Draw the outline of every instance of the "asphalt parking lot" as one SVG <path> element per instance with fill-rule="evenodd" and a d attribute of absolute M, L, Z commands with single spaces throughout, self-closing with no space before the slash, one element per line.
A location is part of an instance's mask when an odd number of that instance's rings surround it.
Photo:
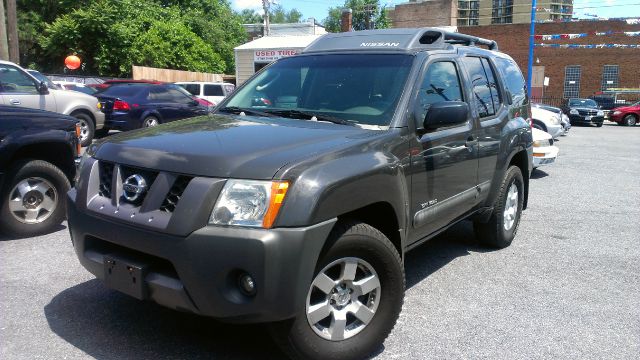
<path fill-rule="evenodd" d="M 524 212 L 519 232 L 512 247 L 493 252 L 476 245 L 470 225 L 464 222 L 408 254 L 406 262 L 407 288 L 404 308 L 396 327 L 376 356 L 381 359 L 559 359 L 638 359 L 640 354 L 640 126 L 631 128 L 605 124 L 602 128 L 573 127 L 569 136 L 559 139 L 560 155 L 556 164 L 534 172 L 530 190 L 529 209 Z M 235 326 L 165 309 L 154 304 L 141 302 L 107 289 L 80 266 L 73 252 L 67 229 L 62 225 L 59 231 L 46 236 L 24 239 L 0 239 L 0 359 L 278 359 L 283 357 L 262 326 Z"/>

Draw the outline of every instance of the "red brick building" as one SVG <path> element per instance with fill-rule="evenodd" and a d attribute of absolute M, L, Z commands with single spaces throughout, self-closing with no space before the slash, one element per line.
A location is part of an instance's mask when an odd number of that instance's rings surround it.
<path fill-rule="evenodd" d="M 563 48 L 535 47 L 534 52 L 534 66 L 544 66 L 544 77 L 549 77 L 549 86 L 544 88 L 544 97 L 568 97 L 569 93 L 577 91 L 577 95 L 583 97 L 589 96 L 605 87 L 630 88 L 640 88 L 640 48 Z M 625 44 L 636 45 L 640 44 L 640 36 L 627 36 L 624 32 L 640 32 L 640 22 L 632 20 L 609 20 L 605 21 L 585 21 L 554 23 L 536 23 L 536 35 L 573 34 L 587 33 L 587 36 L 573 39 L 535 40 L 536 43 L 555 44 Z M 458 27 L 459 32 L 496 40 L 501 50 L 514 58 L 526 75 L 528 57 L 529 35 L 529 24 L 507 24 L 501 25 Z M 595 32 L 604 33 L 611 32 L 610 34 L 598 36 Z"/>

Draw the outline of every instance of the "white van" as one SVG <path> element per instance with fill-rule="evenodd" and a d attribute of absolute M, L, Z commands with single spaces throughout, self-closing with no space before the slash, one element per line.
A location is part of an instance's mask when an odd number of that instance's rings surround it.
<path fill-rule="evenodd" d="M 181 86 L 193 95 L 217 105 L 228 95 L 235 90 L 235 85 L 228 83 L 218 82 L 177 82 L 174 84 Z"/>

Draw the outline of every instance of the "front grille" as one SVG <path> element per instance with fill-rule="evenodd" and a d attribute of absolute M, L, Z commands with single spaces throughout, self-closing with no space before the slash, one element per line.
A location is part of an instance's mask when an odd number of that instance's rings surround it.
<path fill-rule="evenodd" d="M 121 201 L 129 202 L 135 205 L 139 205 L 143 202 L 158 174 L 157 172 L 147 170 L 128 166 L 121 165 L 120 170 L 122 182 L 125 183 L 128 178 L 134 175 L 138 175 L 145 179 L 146 185 L 146 191 L 134 201 L 129 201 L 122 195 Z"/>
<path fill-rule="evenodd" d="M 99 164 L 99 176 L 100 180 L 99 191 L 99 195 L 107 198 L 111 198 L 112 186 L 112 179 L 113 177 L 114 163 L 104 162 L 101 161 Z"/>
<path fill-rule="evenodd" d="M 177 177 L 173 185 L 169 191 L 162 204 L 160 208 L 161 211 L 168 212 L 172 213 L 175 209 L 184 191 L 192 179 L 192 177 L 182 175 Z"/>
<path fill-rule="evenodd" d="M 589 116 L 593 116 L 597 115 L 598 111 L 596 110 L 578 110 L 578 112 L 580 115 Z"/>

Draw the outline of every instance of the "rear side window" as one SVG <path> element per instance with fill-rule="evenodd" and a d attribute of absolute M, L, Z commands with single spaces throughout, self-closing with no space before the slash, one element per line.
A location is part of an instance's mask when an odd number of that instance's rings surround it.
<path fill-rule="evenodd" d="M 200 95 L 200 84 L 177 84 L 180 86 L 185 89 L 190 93 L 193 95 Z"/>
<path fill-rule="evenodd" d="M 217 85 L 205 84 L 204 87 L 204 96 L 224 96 L 223 90 L 221 85 Z"/>
<path fill-rule="evenodd" d="M 470 104 L 476 107 L 478 113 L 481 118 L 495 115 L 498 106 L 500 102 L 498 95 L 495 77 L 491 68 L 485 69 L 488 64 L 485 59 L 477 57 L 464 57 L 463 61 L 468 71 L 471 80 L 473 95 L 474 99 L 470 99 Z"/>
<path fill-rule="evenodd" d="M 526 104 L 526 84 L 523 76 L 517 65 L 511 60 L 498 57 L 494 59 L 502 75 L 506 87 L 509 91 L 512 98 L 512 103 L 516 106 L 521 106 Z"/>

